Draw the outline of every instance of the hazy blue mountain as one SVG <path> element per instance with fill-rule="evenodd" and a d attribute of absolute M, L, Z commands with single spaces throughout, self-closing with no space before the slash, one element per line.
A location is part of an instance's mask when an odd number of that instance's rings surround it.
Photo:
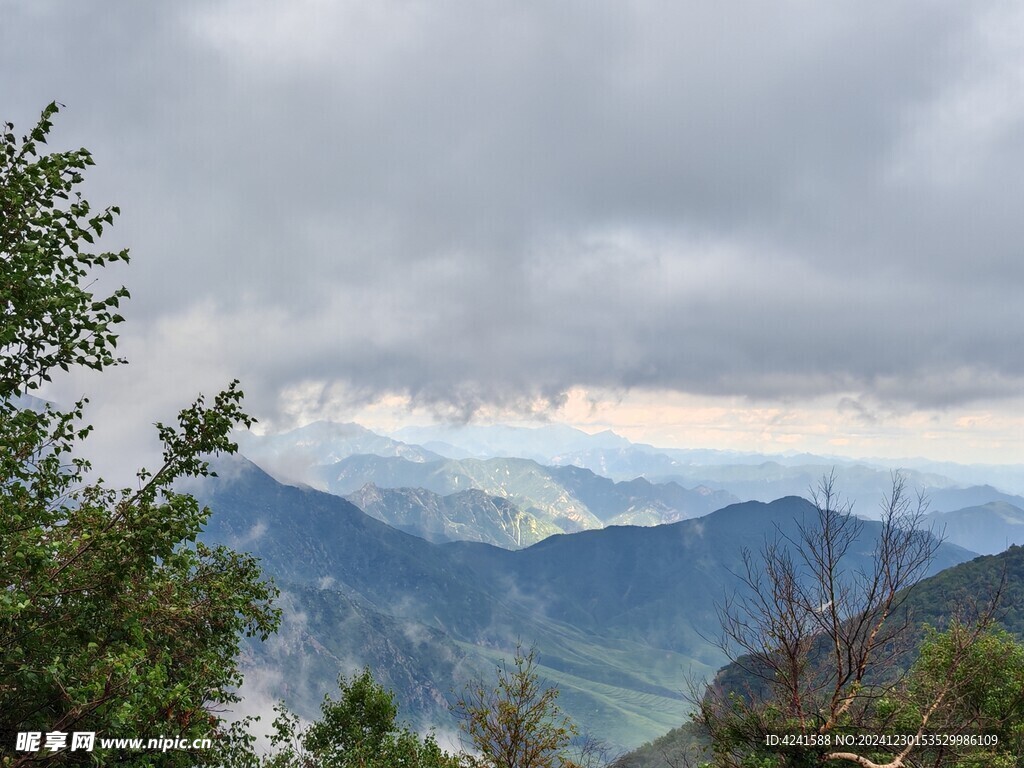
<path fill-rule="evenodd" d="M 254 648 L 251 663 L 260 669 L 273 694 L 309 704 L 333 684 L 335 664 L 347 670 L 371 662 L 395 685 L 404 712 L 421 722 L 444 715 L 439 697 L 510 652 L 517 638 L 537 645 L 543 675 L 562 689 L 561 704 L 583 727 L 627 747 L 657 736 L 682 721 L 686 708 L 681 694 L 687 674 L 708 675 L 724 661 L 708 640 L 718 628 L 714 604 L 734 588 L 743 548 L 758 549 L 766 537 L 793 530 L 794 519 L 812 513 L 806 501 L 794 498 L 734 505 L 700 518 L 651 528 L 617 527 L 553 536 L 529 548 L 513 551 L 468 541 L 437 545 L 386 526 L 338 496 L 279 484 L 253 464 L 239 460 L 219 478 L 203 482 L 199 495 L 214 511 L 203 538 L 253 552 L 288 595 L 284 647 Z M 851 551 L 850 567 L 867 564 L 877 524 L 867 523 L 861 543 Z M 964 560 L 969 553 L 944 544 L 934 565 L 936 569 Z"/>
<path fill-rule="evenodd" d="M 506 499 L 490 495 L 476 489 L 469 489 L 446 495 L 441 495 L 422 488 L 380 488 L 371 483 L 345 497 L 369 515 L 399 530 L 416 535 L 435 543 L 461 540 L 482 542 L 510 549 L 517 549 L 537 542 L 562 530 L 551 523 L 543 522 L 523 511 Z"/>
<path fill-rule="evenodd" d="M 575 466 L 549 467 L 550 474 L 565 488 L 584 503 L 605 525 L 656 525 L 704 515 L 740 500 L 731 494 L 701 486 L 689 490 L 674 482 L 655 484 L 642 477 L 627 481 L 615 482 L 590 470 Z"/>
<path fill-rule="evenodd" d="M 806 495 L 817 486 L 823 476 L 835 471 L 837 486 L 846 497 L 857 500 L 853 512 L 864 517 L 878 517 L 880 503 L 891 488 L 892 470 L 861 464 L 829 465 L 821 464 L 784 465 L 773 460 L 756 465 L 691 466 L 667 475 L 651 477 L 651 481 L 662 482 L 674 480 L 684 485 L 698 484 L 725 490 L 741 498 L 767 500 L 787 495 Z M 939 475 L 912 470 L 902 470 L 910 491 L 923 491 L 929 502 L 929 509 L 933 511 L 948 511 L 998 501 L 1024 506 L 1024 499 L 1004 493 L 990 486 L 959 487 L 950 479 Z"/>
<path fill-rule="evenodd" d="M 556 466 L 574 466 L 588 469 L 603 476 L 616 480 L 628 480 L 640 477 L 665 476 L 681 470 L 686 464 L 662 452 L 645 449 L 634 445 L 624 447 L 610 448 L 590 448 L 553 454 L 544 463 Z"/>
<path fill-rule="evenodd" d="M 409 426 L 396 431 L 392 436 L 403 441 L 424 445 L 430 443 L 436 446 L 439 452 L 449 458 L 500 458 L 504 457 L 527 458 L 542 463 L 550 463 L 551 457 L 558 454 L 594 448 L 623 448 L 631 445 L 627 439 L 608 431 L 592 435 L 569 426 L 556 424 L 537 427 L 518 427 L 499 425 L 439 425 L 423 427 Z"/>
<path fill-rule="evenodd" d="M 909 458 L 897 461 L 882 459 L 864 459 L 864 463 L 871 463 L 877 466 L 890 466 L 896 464 L 911 469 L 916 469 L 951 478 L 957 485 L 965 487 L 992 485 L 1007 493 L 1019 495 L 1024 495 L 1024 464 L 976 464 L 966 465 L 953 462 L 940 462 L 922 458 Z"/>
<path fill-rule="evenodd" d="M 318 421 L 281 434 L 262 436 L 247 432 L 239 436 L 240 451 L 276 477 L 307 483 L 315 481 L 310 468 L 333 463 L 353 455 L 364 454 L 401 458 L 414 462 L 437 461 L 441 456 L 417 445 L 410 445 L 380 435 L 357 424 Z"/>
<path fill-rule="evenodd" d="M 928 489 L 929 509 L 933 512 L 949 512 L 970 507 L 982 506 L 992 502 L 998 502 L 1024 509 L 1024 497 L 1004 493 L 989 485 L 981 485 L 964 488 Z"/>
<path fill-rule="evenodd" d="M 948 512 L 937 512 L 928 515 L 928 520 L 936 531 L 947 541 L 985 555 L 992 555 L 1002 552 L 1012 545 L 1024 545 L 1024 510 L 1003 500 Z"/>
<path fill-rule="evenodd" d="M 805 455 L 792 457 L 781 455 L 768 457 L 762 454 L 725 450 L 660 448 L 648 444 L 636 443 L 609 430 L 591 434 L 566 425 L 554 424 L 535 427 L 513 427 L 502 425 L 438 425 L 422 427 L 405 427 L 392 433 L 394 438 L 428 447 L 436 446 L 436 451 L 449 458 L 493 458 L 506 457 L 529 458 L 543 464 L 574 464 L 617 479 L 630 479 L 648 471 L 635 472 L 624 478 L 603 472 L 589 462 L 602 462 L 611 465 L 620 460 L 641 467 L 646 463 L 654 466 L 740 464 L 759 464 L 769 458 L 784 463 L 808 463 L 808 459 L 822 461 L 821 457 Z M 849 460 L 839 458 L 826 463 L 842 463 Z"/>
<path fill-rule="evenodd" d="M 481 457 L 468 450 L 440 441 L 427 441 L 421 444 L 424 448 L 437 454 L 441 457 L 454 459 L 481 458 Z"/>
<path fill-rule="evenodd" d="M 419 463 L 392 457 L 354 456 L 318 470 L 318 480 L 329 492 L 347 496 L 370 482 L 380 488 L 422 488 L 442 496 L 473 488 L 494 496 L 507 499 L 528 514 L 565 532 L 593 529 L 616 524 L 656 524 L 700 516 L 736 500 L 731 495 L 702 488 L 687 490 L 676 483 L 654 484 L 642 479 L 617 483 L 587 470 L 574 467 L 545 467 L 529 459 L 446 460 Z"/>
<path fill-rule="evenodd" d="M 355 424 L 318 422 L 282 435 L 243 438 L 242 451 L 280 478 L 325 488 L 318 468 L 358 454 L 403 458 L 420 464 L 447 458 L 456 461 L 477 458 L 530 459 L 544 466 L 577 466 L 617 481 L 630 481 L 642 477 L 655 483 L 675 482 L 686 488 L 702 487 L 722 490 L 736 499 L 770 500 L 788 495 L 804 495 L 835 468 L 841 489 L 859 501 L 857 513 L 866 517 L 877 516 L 877 504 L 889 488 L 891 468 L 901 465 L 911 488 L 927 492 L 933 511 L 950 511 L 1000 500 L 1022 507 L 1024 498 L 1006 493 L 1006 489 L 1024 488 L 1024 466 L 974 467 L 909 458 L 904 464 L 883 459 L 857 460 L 801 454 L 769 456 L 731 451 L 661 448 L 633 442 L 609 431 L 592 435 L 564 425 L 548 425 L 536 428 L 478 425 L 407 427 L 394 433 L 397 439 L 382 436 Z M 660 514 L 656 503 L 652 509 L 624 517 L 620 522 L 666 522 L 676 518 Z M 452 485 L 443 478 L 434 478 L 424 488 L 443 494 L 478 486 Z M 399 483 L 397 478 L 376 484 L 383 487 L 418 487 L 413 481 Z M 353 493 L 363 482 L 344 492 Z"/>
<path fill-rule="evenodd" d="M 440 425 L 425 427 L 405 427 L 393 433 L 393 437 L 421 445 L 451 459 L 480 458 L 527 458 L 545 465 L 582 467 L 615 480 L 626 480 L 663 474 L 692 465 L 747 464 L 763 463 L 767 458 L 763 455 L 707 449 L 667 449 L 633 442 L 609 430 L 592 434 L 564 425 L 548 425 L 537 427 L 512 427 L 500 425 Z M 772 458 L 784 463 L 791 462 L 790 458 L 780 456 Z"/>

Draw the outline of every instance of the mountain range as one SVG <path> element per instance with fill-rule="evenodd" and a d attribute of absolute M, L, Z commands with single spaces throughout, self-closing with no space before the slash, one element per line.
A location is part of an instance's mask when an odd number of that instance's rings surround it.
<path fill-rule="evenodd" d="M 311 469 L 318 466 L 334 463 L 350 456 L 363 454 L 387 457 L 399 457 L 412 461 L 435 461 L 444 457 L 417 445 L 411 445 L 376 433 L 358 424 L 317 421 L 296 429 L 272 435 L 260 435 L 250 432 L 239 433 L 238 440 L 240 451 L 279 479 L 294 482 L 309 482 Z"/>
<path fill-rule="evenodd" d="M 334 494 L 345 496 L 356 493 L 369 482 L 379 488 L 420 488 L 443 496 L 470 489 L 478 489 L 493 497 L 506 499 L 531 516 L 563 533 L 626 524 L 660 524 L 703 515 L 738 499 L 729 494 L 702 487 L 687 489 L 674 482 L 655 484 L 643 478 L 616 482 L 579 467 L 551 467 L 538 464 L 534 460 L 513 458 L 444 460 L 416 462 L 402 458 L 356 455 L 317 469 L 316 474 L 322 487 Z"/>
<path fill-rule="evenodd" d="M 403 430 L 387 438 L 355 424 L 320 422 L 281 435 L 245 438 L 242 449 L 275 476 L 242 458 L 225 466 L 222 478 L 204 483 L 200 496 L 215 510 L 204 537 L 256 553 L 282 590 L 283 630 L 267 644 L 250 646 L 244 663 L 263 694 L 283 698 L 309 717 L 338 675 L 368 664 L 383 683 L 395 690 L 403 712 L 417 727 L 453 728 L 447 707 L 455 692 L 473 678 L 487 676 L 520 640 L 537 647 L 542 676 L 560 688 L 563 708 L 585 728 L 623 749 L 657 737 L 685 720 L 687 677 L 709 678 L 725 659 L 712 641 L 718 626 L 716 607 L 736 586 L 744 549 L 755 553 L 767 538 L 793 536 L 795 520 L 814 514 L 804 496 L 829 471 L 847 496 L 861 500 L 854 512 L 869 519 L 893 478 L 888 468 L 811 456 L 777 456 L 663 449 L 633 443 L 609 432 L 592 435 L 556 425 L 535 430 L 505 427 Z M 926 492 L 932 512 L 923 521 L 947 540 L 933 566 L 935 571 L 1024 538 L 1024 499 L 984 484 L 965 487 L 924 465 L 904 473 L 910 485 Z M 875 523 L 870 522 L 848 568 L 867 566 Z"/>
<path fill-rule="evenodd" d="M 706 511 L 733 500 L 771 500 L 789 495 L 805 496 L 817 486 L 823 476 L 835 472 L 838 485 L 849 498 L 859 500 L 855 512 L 862 517 L 878 517 L 878 503 L 890 487 L 892 469 L 901 467 L 910 487 L 925 494 L 932 511 L 947 512 L 997 501 L 1024 508 L 1024 466 L 1016 465 L 976 467 L 914 459 L 897 462 L 881 459 L 863 460 L 806 454 L 770 455 L 701 449 L 662 448 L 634 442 L 608 431 L 591 434 L 563 425 L 524 427 L 466 425 L 404 428 L 386 437 L 358 425 L 319 422 L 273 436 L 244 435 L 241 441 L 241 451 L 278 479 L 345 494 L 354 493 L 369 481 L 381 488 L 421 487 L 443 495 L 473 487 L 500 497 L 510 497 L 500 491 L 500 478 L 490 478 L 490 484 L 465 485 L 474 482 L 460 462 L 468 460 L 526 459 L 546 468 L 575 466 L 611 480 L 626 482 L 643 478 L 655 485 L 673 482 L 686 489 L 719 491 L 728 496 L 715 500 Z M 350 483 L 331 477 L 328 467 L 359 456 L 399 458 L 411 463 L 447 462 L 452 477 L 419 481 L 426 472 L 406 472 L 394 466 L 344 468 L 354 473 Z M 673 519 L 652 509 L 651 514 L 617 521 L 654 524 L 693 515 L 699 504 Z M 999 488 L 990 485 L 997 477 Z"/>
<path fill-rule="evenodd" d="M 608 430 L 592 434 L 565 425 L 552 424 L 535 427 L 514 427 L 502 425 L 445 425 L 426 427 L 405 427 L 390 434 L 394 439 L 422 445 L 449 459 L 513 457 L 529 458 L 546 465 L 577 465 L 618 481 L 642 476 L 652 480 L 675 479 L 685 486 L 704 485 L 728 491 L 742 499 L 770 500 L 786 495 L 803 495 L 834 467 L 844 488 L 853 499 L 877 499 L 888 488 L 891 469 L 900 467 L 913 486 L 933 494 L 946 488 L 994 485 L 1011 495 L 1024 494 L 1024 464 L 967 465 L 916 458 L 852 458 L 841 456 L 822 456 L 805 453 L 767 455 L 758 453 L 697 448 L 668 448 L 633 442 Z M 960 502 L 939 500 L 938 506 L 946 510 L 967 506 Z M 868 508 L 860 514 L 870 517 L 875 513 Z"/>
<path fill-rule="evenodd" d="M 565 711 L 589 731 L 625 748 L 658 736 L 683 721 L 686 708 L 683 692 L 688 675 L 706 678 L 725 661 L 712 641 L 718 626 L 716 607 L 736 586 L 744 549 L 757 552 L 767 537 L 793 535 L 798 520 L 812 517 L 814 508 L 801 498 L 733 504 L 698 518 L 650 527 L 616 526 L 552 536 L 517 551 L 471 542 L 433 543 L 384 525 L 339 496 L 279 483 L 250 462 L 238 459 L 201 485 L 198 495 L 213 511 L 203 539 L 254 552 L 282 590 L 285 618 L 281 633 L 268 645 L 253 645 L 246 663 L 273 696 L 283 696 L 308 717 L 338 674 L 368 663 L 396 693 L 403 712 L 417 724 L 451 727 L 446 704 L 468 679 L 487 674 L 520 640 L 537 648 L 542 676 L 560 688 Z M 598 503 L 583 490 L 597 477 L 576 468 L 559 477 L 559 488 L 576 487 L 574 499 L 601 523 L 637 491 L 605 479 L 601 486 L 613 501 Z M 849 568 L 867 567 L 879 524 L 868 521 L 850 555 Z M 972 553 L 945 543 L 932 566 L 934 572 L 970 558 Z M 519 467 L 529 476 L 548 482 L 556 475 L 539 471 L 537 463 L 527 462 Z"/>

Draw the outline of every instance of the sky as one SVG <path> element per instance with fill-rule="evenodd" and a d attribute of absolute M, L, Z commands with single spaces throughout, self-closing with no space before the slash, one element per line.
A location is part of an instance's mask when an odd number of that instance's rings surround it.
<path fill-rule="evenodd" d="M 46 102 L 63 103 L 49 144 L 56 149 L 87 146 L 96 157 L 84 190 L 94 205 L 119 204 L 123 213 L 103 244 L 131 248 L 133 261 L 97 278 L 97 292 L 125 284 L 132 293 L 119 348 L 131 363 L 98 376 L 75 371 L 44 393 L 64 403 L 87 393 L 99 452 L 128 461 L 152 451 L 152 421 L 168 420 L 198 392 L 213 393 L 238 377 L 263 431 L 279 431 L 323 417 L 384 429 L 435 420 L 570 424 L 667 446 L 1024 463 L 1024 215 L 1024 10 L 1018 2 L 831 3 L 499 2 L 206 0 L 168 3 L 0 1 L 0 117 L 27 133 Z"/>

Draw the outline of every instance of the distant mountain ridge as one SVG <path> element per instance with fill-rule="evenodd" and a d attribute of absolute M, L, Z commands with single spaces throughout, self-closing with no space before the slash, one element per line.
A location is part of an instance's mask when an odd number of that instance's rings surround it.
<path fill-rule="evenodd" d="M 668 448 L 633 442 L 610 431 L 591 434 L 558 423 L 536 427 L 521 427 L 469 425 L 459 426 L 407 427 L 392 433 L 395 438 L 433 446 L 437 452 L 451 459 L 514 457 L 530 458 L 543 465 L 576 465 L 615 480 L 628 480 L 643 476 L 655 483 L 674 480 L 687 487 L 699 485 L 722 489 L 742 499 L 769 501 L 787 495 L 803 495 L 834 468 L 842 486 L 853 499 L 879 498 L 889 485 L 891 469 L 900 468 L 912 487 L 926 491 L 933 500 L 933 508 L 947 510 L 999 500 L 1014 501 L 999 497 L 995 488 L 985 488 L 986 483 L 1005 486 L 1003 492 L 1024 493 L 1024 465 L 971 466 L 917 459 L 858 459 L 808 454 L 761 454 L 749 452 L 692 448 Z M 977 487 L 974 500 L 945 496 L 944 490 Z M 865 508 L 861 514 L 872 518 L 873 511 Z"/>
<path fill-rule="evenodd" d="M 407 427 L 386 438 L 356 424 L 315 423 L 279 435 L 243 437 L 242 451 L 280 480 L 301 483 L 349 497 L 370 483 L 381 491 L 409 490 L 403 495 L 378 493 L 365 501 L 374 516 L 434 541 L 458 538 L 515 547 L 529 544 L 548 534 L 627 524 L 656 525 L 702 515 L 742 499 L 770 500 L 790 495 L 806 496 L 825 474 L 833 472 L 848 497 L 861 500 L 854 512 L 869 519 L 879 516 L 878 502 L 891 484 L 891 468 L 867 462 L 807 455 L 770 456 L 698 449 L 662 449 L 630 441 L 609 431 L 591 434 L 557 423 L 535 428 L 499 426 Z M 1024 499 L 986 485 L 960 486 L 952 479 L 928 469 L 934 467 L 955 471 L 960 477 L 977 476 L 972 468 L 914 460 L 916 468 L 903 472 L 910 486 L 925 493 L 933 512 L 949 512 L 999 501 L 1024 509 Z M 474 489 L 512 504 L 519 510 L 519 517 L 477 495 L 444 502 L 437 498 Z M 1011 479 L 1013 469 L 1005 466 L 998 476 Z M 994 552 L 994 538 L 984 549 Z M 427 442 L 428 447 L 403 440 Z"/>
<path fill-rule="evenodd" d="M 939 534 L 947 540 L 984 555 L 992 555 L 1002 552 L 1012 545 L 1024 545 L 1024 509 L 1003 501 L 994 501 L 982 505 L 946 512 L 936 512 L 928 515 L 927 520 Z"/>
<path fill-rule="evenodd" d="M 443 457 L 417 445 L 410 445 L 376 433 L 358 424 L 318 421 L 289 431 L 272 435 L 259 435 L 249 432 L 241 433 L 238 438 L 240 452 L 275 476 L 292 481 L 309 482 L 309 472 L 313 467 L 333 463 L 353 455 L 370 455 L 400 457 L 414 462 L 435 461 Z"/>
<path fill-rule="evenodd" d="M 551 463 L 551 457 L 556 454 L 589 449 L 624 449 L 633 445 L 629 440 L 609 431 L 590 434 L 566 425 L 552 424 L 533 428 L 498 425 L 486 426 L 475 425 L 419 427 L 405 427 L 392 433 L 394 437 L 403 441 L 419 444 L 431 443 L 441 448 L 448 448 L 461 455 L 444 455 L 449 458 L 502 458 L 507 457 L 528 458 L 542 464 Z"/>
<path fill-rule="evenodd" d="M 618 483 L 579 467 L 547 467 L 528 459 L 474 459 L 413 462 L 398 457 L 352 456 L 332 465 L 318 468 L 315 475 L 322 487 L 337 495 L 348 496 L 369 483 L 381 488 L 422 488 L 441 496 L 476 488 L 492 496 L 506 499 L 541 522 L 565 533 L 625 524 L 660 524 L 703 515 L 738 499 L 728 494 L 704 488 L 688 490 L 676 483 L 654 484 L 642 478 Z"/>

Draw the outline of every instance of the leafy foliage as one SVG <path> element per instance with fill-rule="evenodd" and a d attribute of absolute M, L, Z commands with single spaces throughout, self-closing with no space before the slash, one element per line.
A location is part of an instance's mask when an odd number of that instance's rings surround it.
<path fill-rule="evenodd" d="M 879 719 L 886 729 L 908 729 L 944 690 L 944 705 L 933 713 L 929 721 L 930 730 L 941 733 L 971 733 L 998 737 L 998 743 L 986 746 L 950 746 L 919 757 L 921 764 L 948 765 L 963 768 L 970 766 L 998 766 L 1008 768 L 1024 764 L 1024 647 L 1005 631 L 992 628 L 976 636 L 970 627 L 955 621 L 944 633 L 929 627 L 919 655 L 904 686 L 906 695 L 902 701 L 884 700 L 878 706 Z"/>
<path fill-rule="evenodd" d="M 107 758 L 100 752 L 8 753 L 18 731 L 95 731 L 98 737 L 226 737 L 229 731 L 216 708 L 237 699 L 232 692 L 241 680 L 235 661 L 240 635 L 266 637 L 276 626 L 278 616 L 270 604 L 275 590 L 263 580 L 255 558 L 195 541 L 209 514 L 192 496 L 171 490 L 176 479 L 211 474 L 204 456 L 237 450 L 228 435 L 233 427 L 253 423 L 241 408 L 242 395 L 235 381 L 208 405 L 202 397 L 179 414 L 176 425 L 156 425 L 164 446 L 162 467 L 138 472 L 138 488 L 117 490 L 86 480 L 90 464 L 78 454 L 92 427 L 82 424 L 84 399 L 69 410 L 23 408 L 23 396 L 51 378 L 52 371 L 82 365 L 99 371 L 117 363 L 113 327 L 123 320 L 115 311 L 128 292 L 122 287 L 103 299 L 91 295 L 92 270 L 129 259 L 127 252 L 90 254 L 85 250 L 115 218 L 116 207 L 95 214 L 75 190 L 92 159 L 87 150 L 39 155 L 59 107 L 51 103 L 30 135 L 18 143 L 9 124 L 5 126 L 0 158 L 0 420 L 0 763 L 62 764 Z M 196 764 L 203 752 L 156 755 L 161 765 Z"/>
<path fill-rule="evenodd" d="M 392 693 L 377 684 L 368 668 L 350 679 L 340 676 L 338 683 L 341 695 L 336 699 L 326 696 L 321 706 L 321 718 L 304 730 L 300 725 L 298 717 L 281 705 L 276 708 L 278 716 L 274 723 L 275 731 L 271 741 L 276 750 L 263 762 L 264 768 L 459 768 L 463 765 L 461 757 L 450 755 L 441 750 L 433 736 L 421 737 L 397 724 L 397 707 Z"/>
<path fill-rule="evenodd" d="M 129 259 L 127 250 L 94 254 L 83 250 L 82 244 L 92 244 L 120 211 L 114 206 L 97 213 L 73 189 L 83 181 L 83 170 L 95 163 L 86 149 L 39 156 L 40 145 L 44 145 L 58 106 L 53 102 L 45 108 L 36 127 L 19 145 L 10 123 L 4 124 L 0 172 L 0 245 L 5 279 L 0 284 L 0 309 L 3 313 L 0 338 L 3 361 L 0 371 L 0 392 L 5 394 L 25 389 L 35 389 L 50 378 L 50 371 L 58 367 L 67 371 L 70 365 L 82 365 L 99 370 L 114 363 L 113 351 L 117 340 L 110 327 L 124 320 L 115 311 L 128 293 L 123 286 L 104 299 L 96 299 L 82 283 L 94 268 Z"/>

